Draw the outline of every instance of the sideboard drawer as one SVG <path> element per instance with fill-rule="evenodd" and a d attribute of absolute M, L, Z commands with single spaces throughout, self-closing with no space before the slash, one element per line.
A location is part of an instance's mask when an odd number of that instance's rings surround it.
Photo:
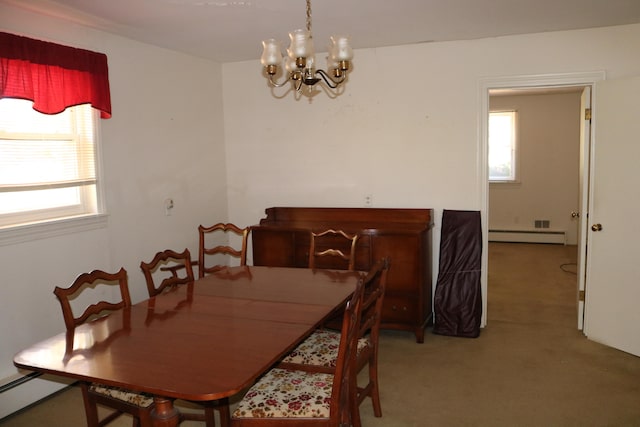
<path fill-rule="evenodd" d="M 383 322 L 387 322 L 392 323 L 396 322 L 401 323 L 407 323 L 414 322 L 417 317 L 417 301 L 413 298 L 406 296 L 393 296 L 385 295 L 384 299 L 382 316 Z"/>

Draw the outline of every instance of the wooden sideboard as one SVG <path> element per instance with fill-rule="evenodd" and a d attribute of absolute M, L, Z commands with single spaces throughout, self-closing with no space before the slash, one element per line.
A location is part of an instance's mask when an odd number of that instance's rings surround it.
<path fill-rule="evenodd" d="M 380 258 L 388 256 L 391 260 L 382 315 L 382 328 L 413 331 L 419 344 L 424 342 L 424 329 L 432 320 L 432 246 L 431 229 L 433 225 L 433 209 L 337 208 L 279 207 L 266 208 L 266 218 L 261 219 L 260 224 L 252 227 L 253 264 L 260 266 L 279 266 L 308 268 L 310 231 L 322 231 L 331 228 L 359 234 L 356 250 L 355 270 L 367 271 Z"/>

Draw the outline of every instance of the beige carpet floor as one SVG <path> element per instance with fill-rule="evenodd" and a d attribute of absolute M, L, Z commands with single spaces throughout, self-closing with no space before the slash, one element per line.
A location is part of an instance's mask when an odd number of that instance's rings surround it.
<path fill-rule="evenodd" d="M 398 331 L 383 331 L 380 343 L 380 377 L 383 418 L 374 418 L 370 402 L 364 402 L 361 410 L 364 427 L 388 426 L 393 427 L 433 426 L 522 427 L 569 427 L 640 426 L 640 358 L 604 346 L 586 339 L 576 327 L 576 247 L 557 245 L 490 243 L 489 251 L 488 323 L 476 340 L 427 334 L 424 344 L 416 344 L 412 334 Z M 72 427 L 85 425 L 80 390 L 71 388 L 0 422 L 1 427 L 49 426 Z M 122 418 L 114 426 L 130 426 L 130 419 Z M 183 426 L 202 425 L 184 422 Z"/>

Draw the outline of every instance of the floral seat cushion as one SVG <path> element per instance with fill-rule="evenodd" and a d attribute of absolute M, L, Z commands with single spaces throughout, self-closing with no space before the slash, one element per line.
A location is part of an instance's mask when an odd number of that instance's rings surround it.
<path fill-rule="evenodd" d="M 240 402 L 233 414 L 232 418 L 329 418 L 332 387 L 333 383 L 333 375 L 324 373 L 313 373 L 275 368 L 270 371 L 251 387 Z"/>
<path fill-rule="evenodd" d="M 336 365 L 340 340 L 340 332 L 326 329 L 320 329 L 315 331 L 304 341 L 283 359 L 283 363 L 303 364 L 308 365 L 328 367 L 335 367 Z M 365 348 L 370 345 L 370 341 L 368 337 L 359 339 L 357 350 L 359 354 Z"/>
<path fill-rule="evenodd" d="M 96 384 L 90 384 L 89 390 L 94 393 L 103 395 L 144 408 L 148 407 L 153 404 L 153 398 L 145 394 L 138 393 L 117 387 L 113 387 Z"/>

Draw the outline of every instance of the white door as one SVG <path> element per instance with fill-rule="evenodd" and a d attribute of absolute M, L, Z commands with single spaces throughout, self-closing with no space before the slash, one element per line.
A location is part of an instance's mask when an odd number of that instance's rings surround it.
<path fill-rule="evenodd" d="M 577 273 L 577 279 L 578 290 L 577 295 L 578 319 L 578 329 L 583 330 L 584 312 L 584 300 L 580 295 L 584 295 L 585 287 L 587 235 L 587 226 L 589 194 L 590 158 L 590 151 L 591 121 L 590 117 L 591 101 L 591 87 L 589 86 L 584 88 L 581 96 L 580 119 L 581 124 L 580 133 L 580 154 L 579 201 L 578 212 L 574 213 L 577 217 L 578 224 L 577 261 L 578 270 Z"/>
<path fill-rule="evenodd" d="M 592 187 L 588 225 L 587 273 L 584 332 L 588 338 L 635 355 L 640 356 L 640 251 L 638 247 L 640 240 L 640 224 L 637 213 L 640 209 L 640 119 L 634 104 L 640 91 L 640 77 L 598 82 L 594 87 L 592 128 L 594 140 L 592 156 Z"/>

